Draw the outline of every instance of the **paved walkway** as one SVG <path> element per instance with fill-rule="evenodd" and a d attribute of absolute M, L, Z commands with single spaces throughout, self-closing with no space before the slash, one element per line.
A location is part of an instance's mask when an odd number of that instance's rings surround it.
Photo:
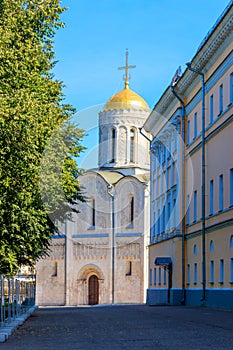
<path fill-rule="evenodd" d="M 32 315 L 6 342 L 1 344 L 0 348 L 4 350 L 97 350 L 141 350 L 145 349 L 172 350 L 180 349 L 195 350 L 209 349 L 214 350 L 233 350 L 233 312 L 216 311 L 205 309 L 199 309 L 184 307 L 151 307 L 144 305 L 139 305 L 119 306 L 105 306 L 70 308 L 41 308 L 35 311 Z"/>

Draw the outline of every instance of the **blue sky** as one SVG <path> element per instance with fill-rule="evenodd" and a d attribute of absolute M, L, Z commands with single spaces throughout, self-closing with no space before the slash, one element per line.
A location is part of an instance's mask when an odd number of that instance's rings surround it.
<path fill-rule="evenodd" d="M 96 146 L 98 138 L 98 111 L 105 102 L 114 94 L 123 88 L 122 72 L 116 68 L 125 64 L 125 48 L 129 49 L 129 63 L 138 66 L 131 73 L 130 87 L 144 98 L 152 108 L 170 83 L 171 79 L 179 65 L 185 70 L 185 63 L 191 60 L 204 37 L 214 24 L 229 2 L 229 0 L 129 0 L 63 0 L 61 4 L 69 9 L 61 16 L 67 28 L 59 30 L 55 37 L 55 43 L 54 48 L 58 62 L 54 70 L 56 78 L 63 81 L 66 86 L 64 93 L 66 97 L 66 102 L 71 103 L 78 111 L 78 119 L 80 126 L 86 129 L 88 134 L 84 141 L 88 149 L 79 162 L 80 166 L 87 168 L 96 166 Z"/>

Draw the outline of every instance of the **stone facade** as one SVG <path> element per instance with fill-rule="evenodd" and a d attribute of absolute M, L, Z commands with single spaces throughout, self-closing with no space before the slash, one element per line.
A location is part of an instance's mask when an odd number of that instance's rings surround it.
<path fill-rule="evenodd" d="M 149 141 L 141 135 L 139 131 L 149 113 L 149 109 L 145 102 L 127 87 L 121 93 L 121 99 L 120 110 L 116 108 L 114 97 L 106 104 L 106 108 L 99 113 L 99 170 L 90 170 L 80 177 L 79 181 L 85 190 L 88 201 L 79 204 L 79 214 L 73 213 L 73 219 L 60 227 L 61 236 L 52 238 L 50 256 L 37 262 L 37 305 L 77 305 L 84 304 L 135 303 L 144 302 L 147 279 L 147 250 L 149 231 L 148 227 L 149 219 L 148 205 L 149 201 Z"/>

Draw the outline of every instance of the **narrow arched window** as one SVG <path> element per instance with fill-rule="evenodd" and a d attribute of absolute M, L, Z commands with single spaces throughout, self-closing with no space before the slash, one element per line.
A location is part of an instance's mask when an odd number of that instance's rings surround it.
<path fill-rule="evenodd" d="M 54 261 L 53 264 L 53 272 L 52 277 L 56 277 L 57 275 L 57 264 L 58 266 L 57 261 Z"/>
<path fill-rule="evenodd" d="M 130 162 L 134 162 L 134 160 L 135 154 L 134 156 L 135 150 L 135 132 L 132 128 L 130 131 Z"/>
<path fill-rule="evenodd" d="M 134 199 L 133 195 L 130 199 L 130 224 L 133 224 L 134 218 Z"/>
<path fill-rule="evenodd" d="M 95 227 L 95 220 L 96 222 L 95 218 L 96 214 L 95 207 L 95 199 L 92 199 L 92 226 Z"/>
<path fill-rule="evenodd" d="M 214 243 L 212 239 L 210 242 L 210 251 L 214 251 Z"/>
<path fill-rule="evenodd" d="M 195 243 L 193 250 L 193 254 L 196 255 L 198 254 L 198 251 L 197 246 Z"/>
<path fill-rule="evenodd" d="M 111 134 L 111 141 L 112 145 L 111 146 L 111 159 L 112 157 L 111 162 L 113 163 L 115 162 L 116 150 L 116 130 L 114 129 L 112 129 Z"/>
<path fill-rule="evenodd" d="M 233 234 L 230 239 L 230 248 L 233 248 Z"/>

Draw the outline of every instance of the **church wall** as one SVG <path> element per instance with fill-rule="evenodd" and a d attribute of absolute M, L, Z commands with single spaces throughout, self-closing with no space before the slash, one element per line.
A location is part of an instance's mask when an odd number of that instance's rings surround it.
<path fill-rule="evenodd" d="M 39 285 L 38 290 L 38 304 L 59 304 L 73 305 L 99 303 L 137 303 L 145 301 L 144 288 L 147 280 L 145 264 L 145 228 L 148 232 L 146 222 L 150 219 L 145 217 L 144 209 L 147 177 L 137 177 L 136 174 L 145 174 L 149 169 L 149 141 L 141 135 L 139 131 L 149 113 L 149 108 L 146 102 L 128 87 L 129 82 L 125 80 L 125 89 L 109 100 L 99 115 L 99 171 L 90 170 L 79 177 L 79 183 L 84 190 L 87 199 L 86 203 L 79 203 L 79 213 L 73 213 L 71 221 L 66 222 L 65 226 L 60 225 L 60 231 L 67 238 L 62 253 L 58 254 L 55 245 L 57 240 L 53 238 L 50 256 L 38 262 L 37 267 Z M 56 276 L 51 277 L 51 271 L 53 267 L 54 254 L 57 254 L 57 272 Z"/>
<path fill-rule="evenodd" d="M 54 239 L 51 247 L 51 251 L 50 256 L 39 260 L 36 265 L 36 304 L 41 305 L 64 305 L 65 303 L 64 273 L 64 239 Z"/>

